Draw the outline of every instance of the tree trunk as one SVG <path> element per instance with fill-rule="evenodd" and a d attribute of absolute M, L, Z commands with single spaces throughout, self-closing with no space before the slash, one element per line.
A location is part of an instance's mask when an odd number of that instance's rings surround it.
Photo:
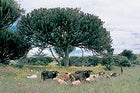
<path fill-rule="evenodd" d="M 56 58 L 50 46 L 49 49 L 56 62 L 58 62 L 59 66 L 61 66 L 61 62 Z"/>
<path fill-rule="evenodd" d="M 68 48 L 63 52 L 65 53 L 64 58 L 65 66 L 68 67 L 69 67 L 69 55 Z"/>
<path fill-rule="evenodd" d="M 81 47 L 82 55 L 82 59 L 84 56 L 84 52 L 82 48 Z"/>
<path fill-rule="evenodd" d="M 121 65 L 121 74 L 123 74 L 123 69 Z"/>

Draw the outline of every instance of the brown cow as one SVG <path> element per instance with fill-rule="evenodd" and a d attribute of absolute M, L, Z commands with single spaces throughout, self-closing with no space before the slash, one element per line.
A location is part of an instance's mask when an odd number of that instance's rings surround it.
<path fill-rule="evenodd" d="M 89 83 L 93 82 L 94 80 L 95 82 L 95 75 L 90 75 L 90 77 L 86 78 L 86 81 Z"/>
<path fill-rule="evenodd" d="M 61 79 L 56 77 L 57 78 L 53 78 L 53 80 L 57 81 L 59 85 L 60 83 L 60 85 L 63 84 L 67 85 L 67 81 L 66 83 L 65 81 Z"/>
<path fill-rule="evenodd" d="M 72 82 L 72 86 L 78 86 L 82 83 L 81 82 L 80 80 L 77 80 Z"/>
<path fill-rule="evenodd" d="M 65 81 L 68 81 L 70 79 L 70 75 L 69 77 L 70 73 L 65 73 L 65 74 L 61 76 L 61 79 Z"/>

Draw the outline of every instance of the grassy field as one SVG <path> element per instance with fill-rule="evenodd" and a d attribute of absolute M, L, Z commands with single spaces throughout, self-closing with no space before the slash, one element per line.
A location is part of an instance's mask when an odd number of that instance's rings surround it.
<path fill-rule="evenodd" d="M 53 66 L 45 67 L 39 67 L 25 66 L 25 67 L 21 69 L 9 67 L 0 67 L 0 93 L 140 93 L 140 66 L 137 66 L 129 68 L 124 68 L 124 73 L 121 75 L 117 77 L 112 77 L 110 80 L 105 78 L 103 79 L 96 79 L 96 82 L 88 83 L 83 83 L 79 86 L 64 85 L 60 85 L 54 81 L 52 80 L 47 80 L 44 82 L 41 81 L 40 76 L 40 72 L 45 69 L 50 70 L 57 70 L 61 72 L 62 73 L 69 71 L 69 72 L 73 72 L 80 69 L 81 70 L 88 69 L 93 70 L 94 73 L 104 70 L 104 67 L 99 66 L 95 67 L 72 67 L 68 68 L 60 67 L 51 67 Z M 34 73 L 38 75 L 38 78 L 34 79 L 28 79 L 25 77 L 29 74 L 34 74 Z M 120 69 L 116 67 L 115 68 L 113 71 L 110 72 L 117 71 L 115 72 L 120 72 Z M 106 71 L 106 73 L 111 73 L 108 71 Z"/>

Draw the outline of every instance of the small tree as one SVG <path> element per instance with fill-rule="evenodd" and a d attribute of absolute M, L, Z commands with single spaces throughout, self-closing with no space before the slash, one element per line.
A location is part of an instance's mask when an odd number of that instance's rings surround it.
<path fill-rule="evenodd" d="M 114 63 L 113 57 L 110 55 L 103 57 L 102 60 L 101 64 L 104 65 L 105 65 L 107 70 L 112 70 L 112 66 Z"/>
<path fill-rule="evenodd" d="M 129 66 L 127 67 L 131 66 L 131 64 L 130 60 L 126 59 L 128 58 L 123 56 L 117 55 L 119 56 L 114 57 L 115 64 L 119 66 L 125 66 L 123 67 Z"/>
<path fill-rule="evenodd" d="M 121 69 L 121 73 L 123 73 L 123 67 L 130 67 L 131 65 L 130 60 L 127 59 L 127 57 L 118 55 L 119 56 L 114 56 L 113 59 L 114 57 L 114 61 L 115 65 L 119 66 Z"/>
<path fill-rule="evenodd" d="M 135 54 L 130 50 L 125 50 L 127 49 L 123 50 L 124 51 L 121 53 L 119 54 L 128 58 L 128 60 L 135 60 L 137 58 Z"/>

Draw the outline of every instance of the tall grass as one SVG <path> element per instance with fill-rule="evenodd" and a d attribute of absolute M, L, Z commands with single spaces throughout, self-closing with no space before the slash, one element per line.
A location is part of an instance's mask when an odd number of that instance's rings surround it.
<path fill-rule="evenodd" d="M 83 83 L 79 86 L 71 86 L 70 83 L 67 85 L 60 85 L 54 81 L 50 79 L 45 81 L 46 82 L 42 82 L 40 78 L 40 72 L 43 70 L 57 70 L 61 72 L 61 73 L 68 72 L 73 72 L 77 70 L 81 70 L 88 69 L 92 70 L 96 73 L 100 71 L 104 70 L 104 67 L 99 66 L 95 67 L 72 67 L 68 68 L 60 67 L 55 67 L 51 66 L 47 67 L 42 67 L 25 66 L 24 68 L 20 69 L 9 67 L 0 67 L 0 93 L 140 93 L 140 75 L 139 70 L 140 72 L 140 66 L 137 66 L 129 68 L 124 68 L 124 73 L 121 75 L 117 77 L 111 78 L 110 80 L 105 78 L 101 79 L 96 79 L 96 82 L 88 83 Z M 34 74 L 34 73 L 38 75 L 38 78 L 34 79 L 28 79 L 25 77 L 29 74 Z M 119 68 L 116 68 L 111 72 L 115 71 L 119 72 Z M 111 73 L 107 71 L 106 71 L 106 73 Z"/>

